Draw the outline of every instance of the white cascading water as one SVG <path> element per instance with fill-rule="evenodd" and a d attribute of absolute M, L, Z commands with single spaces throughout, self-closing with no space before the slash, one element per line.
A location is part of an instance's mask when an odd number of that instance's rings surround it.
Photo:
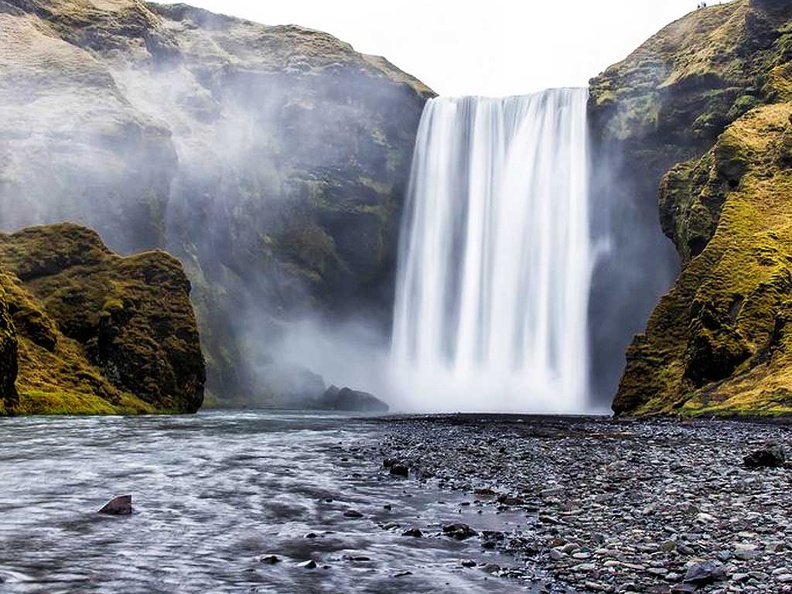
<path fill-rule="evenodd" d="M 437 411 L 581 412 L 585 409 L 588 379 L 587 324 L 591 250 L 589 235 L 586 89 L 556 89 L 518 98 L 435 98 L 426 105 L 418 133 L 400 249 L 392 349 L 392 381 L 404 408 Z"/>

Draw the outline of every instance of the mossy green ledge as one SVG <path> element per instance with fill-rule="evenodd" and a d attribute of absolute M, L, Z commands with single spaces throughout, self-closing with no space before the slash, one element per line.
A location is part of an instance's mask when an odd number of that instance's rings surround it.
<path fill-rule="evenodd" d="M 786 286 L 784 281 L 786 250 L 783 228 L 789 194 L 784 144 L 789 123 L 785 115 L 792 97 L 792 3 L 776 0 L 738 0 L 695 11 L 666 27 L 626 58 L 591 81 L 589 110 L 596 153 L 610 157 L 616 183 L 608 191 L 622 194 L 614 200 L 625 213 L 626 220 L 646 223 L 658 217 L 663 232 L 676 246 L 681 270 L 675 283 L 653 311 L 644 332 L 635 337 L 627 353 L 627 364 L 612 407 L 617 414 L 747 415 L 786 414 L 792 404 L 785 400 L 782 324 Z M 645 270 L 652 270 L 650 253 L 629 256 Z M 617 238 L 635 231 L 629 227 L 616 229 Z M 641 280 L 651 283 L 653 274 L 647 271 Z M 773 258 L 760 256 L 773 249 Z"/>
<path fill-rule="evenodd" d="M 0 412 L 7 414 L 91 414 L 192 413 L 199 409 L 203 400 L 205 371 L 196 321 L 189 298 L 190 284 L 179 261 L 162 251 L 152 251 L 121 258 L 109 251 L 94 230 L 67 223 L 31 228 L 0 237 Z"/>
<path fill-rule="evenodd" d="M 792 414 L 792 308 L 792 102 L 758 107 L 736 121 L 723 133 L 713 149 L 697 161 L 675 167 L 663 182 L 664 200 L 677 204 L 688 223 L 679 223 L 681 245 L 704 243 L 698 255 L 682 250 L 687 263 L 670 293 L 664 296 L 650 318 L 645 333 L 636 337 L 627 354 L 627 365 L 613 407 L 616 414 L 656 414 L 744 416 Z M 713 231 L 702 234 L 700 229 L 711 226 Z"/>

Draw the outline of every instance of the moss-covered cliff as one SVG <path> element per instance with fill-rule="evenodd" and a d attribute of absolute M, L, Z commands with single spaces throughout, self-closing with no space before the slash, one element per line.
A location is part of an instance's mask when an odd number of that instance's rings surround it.
<path fill-rule="evenodd" d="M 160 251 L 149 252 L 122 258 L 111 253 L 94 231 L 72 224 L 29 228 L 10 235 L 0 235 L 0 333 L 0 382 L 4 412 L 14 414 L 84 414 L 194 412 L 202 405 L 205 374 L 197 327 L 189 299 L 190 285 L 178 260 Z M 12 383 L 18 367 L 15 391 Z"/>
<path fill-rule="evenodd" d="M 327 34 L 294 26 L 269 27 L 181 5 L 158 5 L 134 0 L 0 0 L 0 227 L 10 231 L 24 225 L 73 220 L 95 227 L 116 251 L 164 248 L 180 257 L 194 285 L 193 296 L 203 336 L 213 402 L 269 401 L 279 389 L 265 379 L 277 375 L 277 340 L 291 321 L 309 311 L 338 315 L 366 309 L 388 317 L 400 211 L 418 122 L 430 90 L 381 58 L 359 54 L 351 46 Z"/>
<path fill-rule="evenodd" d="M 18 402 L 18 398 L 15 384 L 18 371 L 18 341 L 15 328 L 11 319 L 6 293 L 0 284 L 0 415 L 4 415 L 15 408 Z"/>
<path fill-rule="evenodd" d="M 613 407 L 617 413 L 702 413 L 743 414 L 792 411 L 786 376 L 784 325 L 792 254 L 785 230 L 792 215 L 792 188 L 789 184 L 789 151 L 792 78 L 792 4 L 775 0 L 741 0 L 697 11 L 666 28 L 625 60 L 592 81 L 591 109 L 599 146 L 619 155 L 619 170 L 632 194 L 622 202 L 656 210 L 658 185 L 661 229 L 676 245 L 683 270 L 672 288 L 655 309 L 644 333 L 637 336 L 628 350 L 626 367 Z"/>

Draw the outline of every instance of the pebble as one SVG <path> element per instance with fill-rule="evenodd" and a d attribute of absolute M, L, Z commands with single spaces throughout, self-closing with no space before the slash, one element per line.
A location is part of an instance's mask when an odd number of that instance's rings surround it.
<path fill-rule="evenodd" d="M 526 522 L 495 539 L 482 532 L 479 537 L 473 515 L 459 534 L 480 541 L 482 549 L 495 549 L 514 558 L 514 567 L 502 568 L 492 564 L 480 565 L 483 570 L 537 585 L 537 592 L 701 592 L 724 594 L 734 592 L 792 592 L 792 569 L 788 562 L 787 535 L 792 534 L 790 478 L 783 470 L 747 469 L 742 462 L 760 444 L 773 443 L 787 450 L 792 442 L 792 433 L 779 426 L 721 421 L 689 421 L 436 416 L 388 419 L 380 447 L 384 457 L 418 462 L 441 488 L 465 492 L 479 512 L 495 514 L 507 508 L 525 510 Z M 443 525 L 443 534 L 456 538 L 457 530 Z"/>

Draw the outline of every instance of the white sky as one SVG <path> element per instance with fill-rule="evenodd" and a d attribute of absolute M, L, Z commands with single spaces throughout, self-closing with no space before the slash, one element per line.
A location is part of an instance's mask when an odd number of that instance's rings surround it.
<path fill-rule="evenodd" d="M 481 0 L 476 2 L 443 0 L 196 0 L 184 0 L 193 5 L 271 25 L 296 24 L 328 32 L 353 45 L 358 51 L 384 56 L 398 67 L 415 76 L 442 95 L 484 95 L 497 96 L 528 93 L 551 87 L 586 86 L 588 79 L 625 57 L 642 42 L 665 25 L 695 9 L 699 0 Z"/>

